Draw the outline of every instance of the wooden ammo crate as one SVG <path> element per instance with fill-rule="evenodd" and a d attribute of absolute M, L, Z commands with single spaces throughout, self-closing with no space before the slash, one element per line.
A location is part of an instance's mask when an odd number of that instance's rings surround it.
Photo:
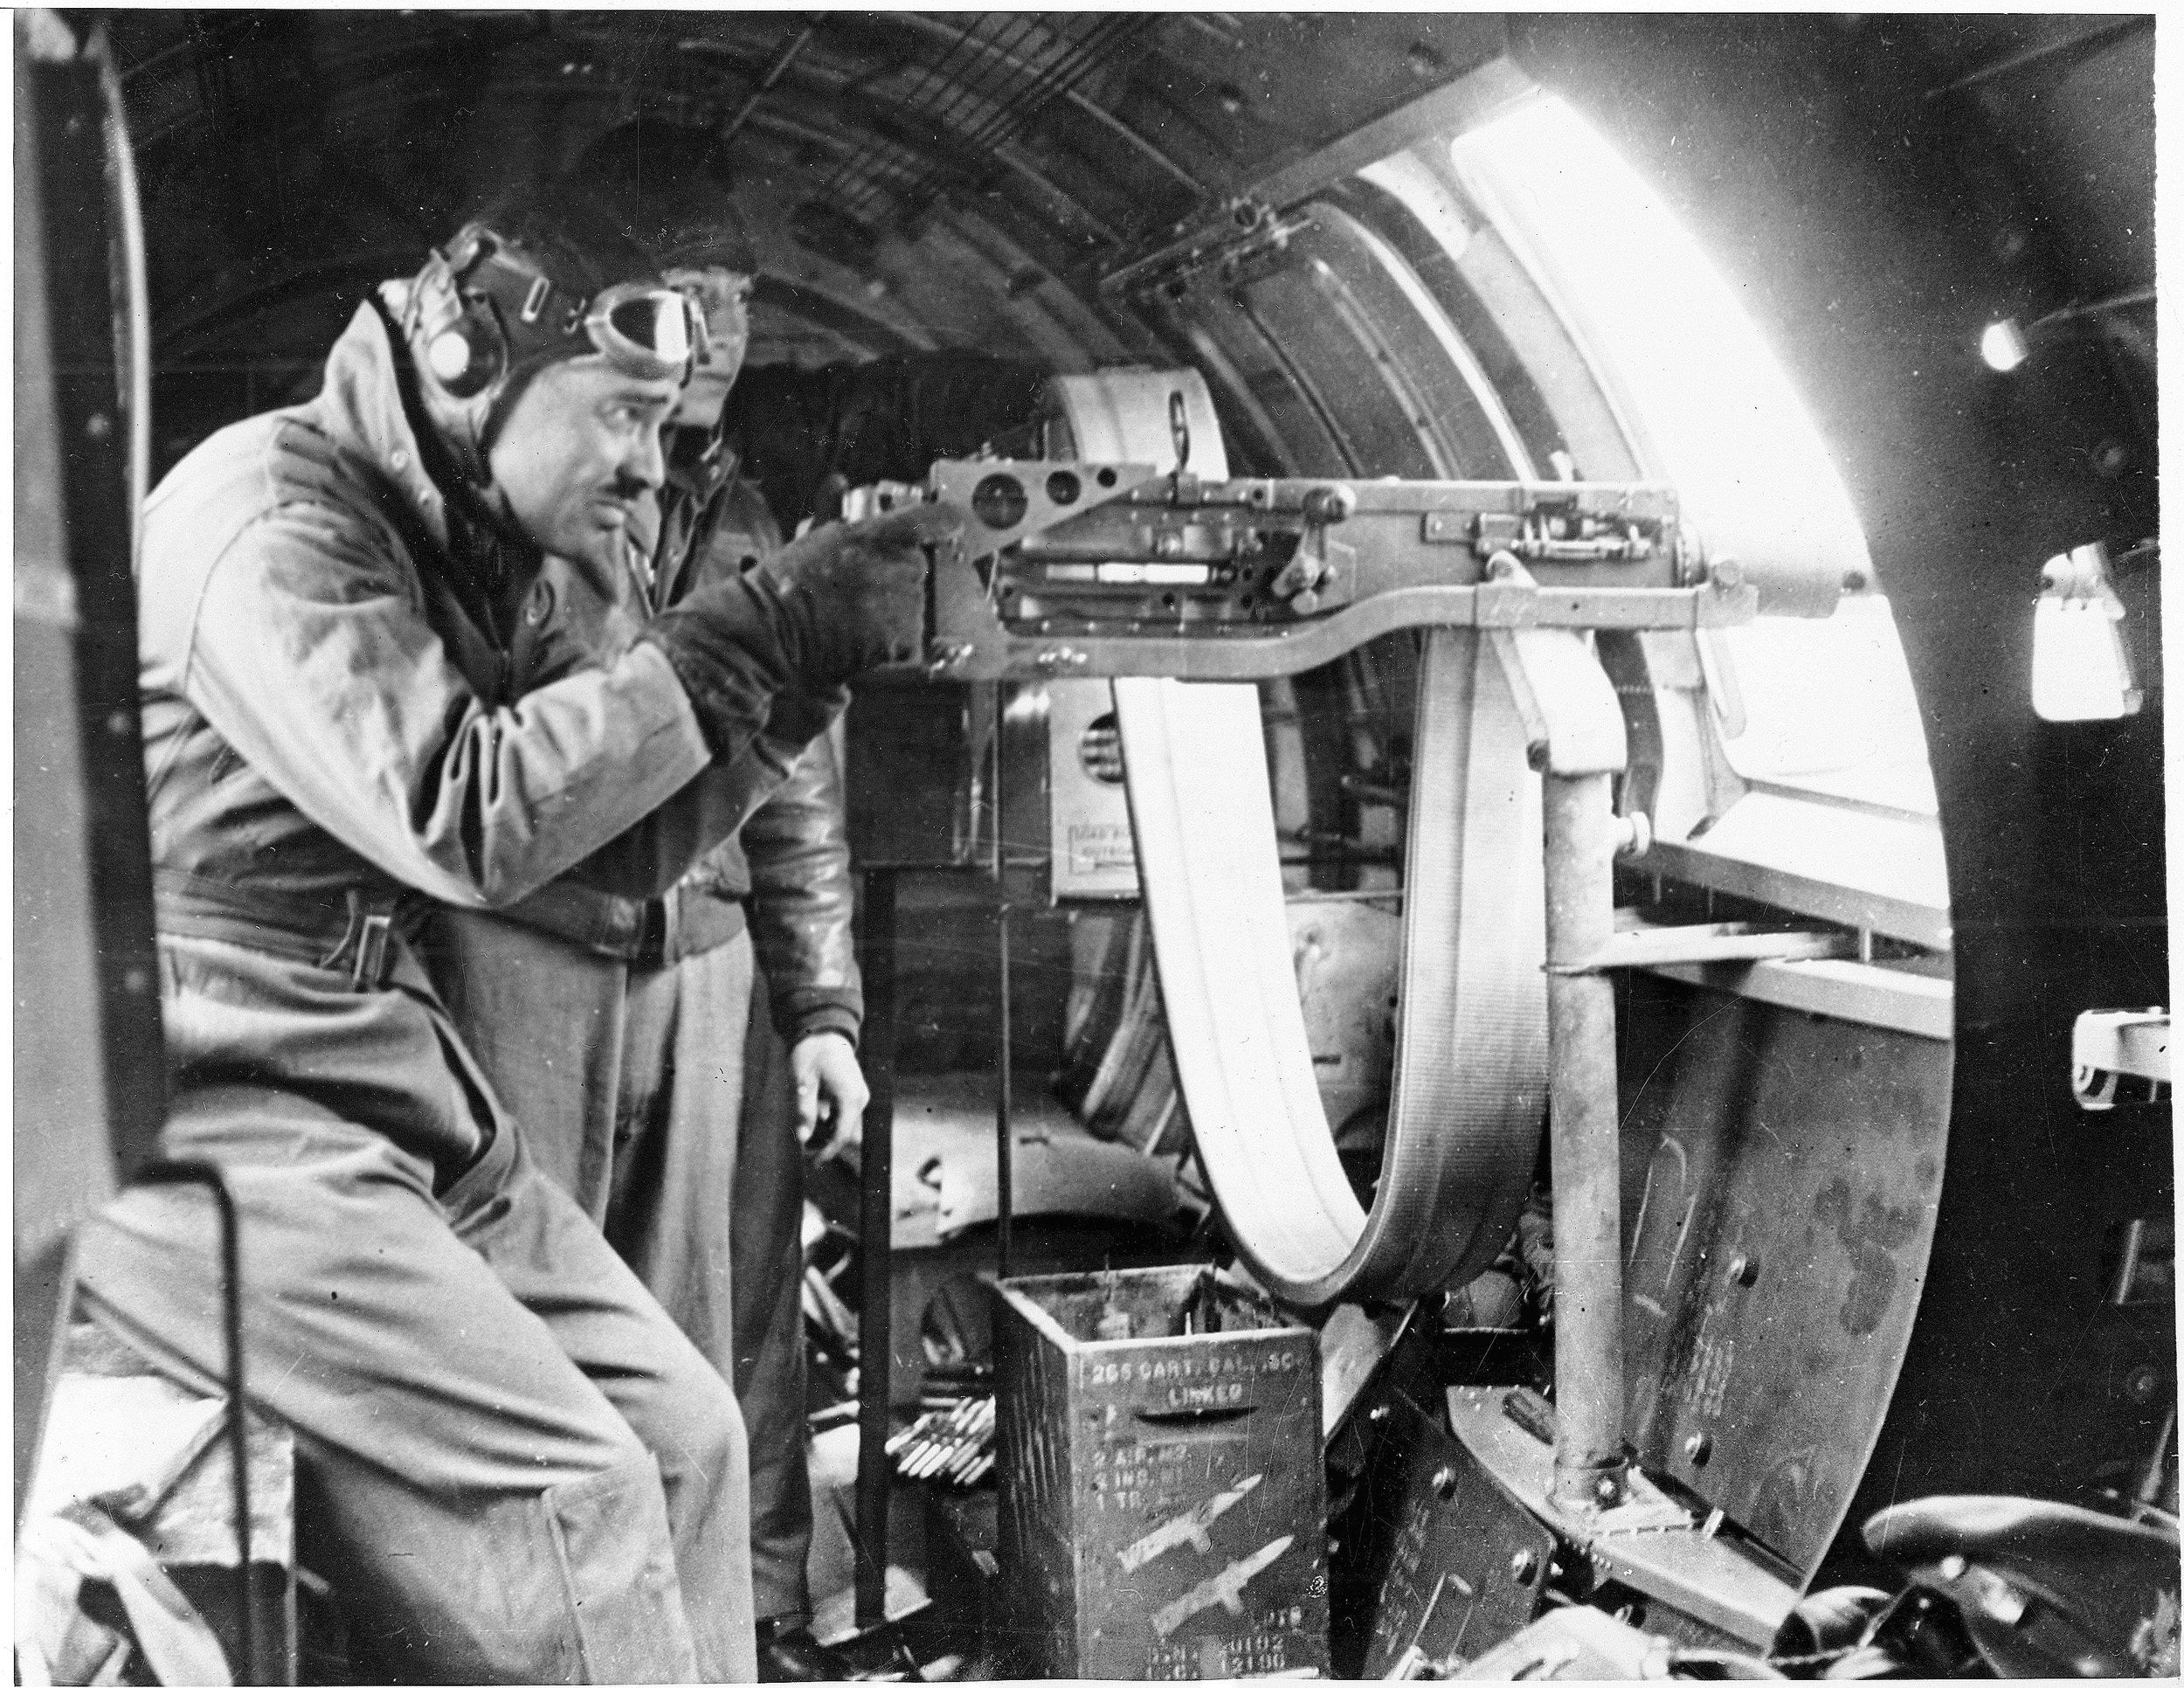
<path fill-rule="evenodd" d="M 996 1629 L 1010 1668 L 1031 1676 L 1174 1679 L 1328 1671 L 1328 1610 L 1319 1380 L 1315 1333 L 1287 1322 L 1268 1302 L 1218 1280 L 1202 1265 L 1012 1280 L 1000 1285 L 996 1330 L 1001 1598 Z"/>

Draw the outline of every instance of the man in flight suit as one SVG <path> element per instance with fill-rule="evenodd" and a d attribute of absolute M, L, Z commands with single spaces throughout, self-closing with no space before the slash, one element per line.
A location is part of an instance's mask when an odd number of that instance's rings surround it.
<path fill-rule="evenodd" d="M 735 1388 L 750 1430 L 753 1586 L 760 1680 L 810 1680 L 840 1674 L 811 1640 L 805 1564 L 812 1523 L 805 1455 L 798 1112 L 807 1133 L 823 1110 L 853 1131 L 867 1096 L 854 1049 L 862 1011 L 850 923 L 854 905 L 839 759 L 832 734 L 821 733 L 739 831 L 658 898 L 633 898 L 563 879 L 501 910 L 439 910 L 426 946 L 429 966 L 452 1015 L 547 1174 L 574 1196 L 674 1321 Z M 583 570 L 550 557 L 533 589 L 513 649 L 518 688 L 624 653 L 657 612 L 781 546 L 769 512 L 719 448 L 720 410 L 749 345 L 746 299 L 756 262 L 731 211 L 721 204 L 707 223 L 653 245 L 667 279 L 701 301 L 709 339 L 668 430 L 658 540 L 648 555 L 632 547 L 608 598 Z"/>
<path fill-rule="evenodd" d="M 501 906 L 562 877 L 653 896 L 729 833 L 826 719 L 820 698 L 864 668 L 912 654 L 922 612 L 924 542 L 948 528 L 939 513 L 819 532 L 656 617 L 625 653 L 519 692 L 510 645 L 546 552 L 612 578 L 632 521 L 665 475 L 658 434 L 692 363 L 690 310 L 604 206 L 563 196 L 514 204 L 362 307 L 331 354 L 318 398 L 222 430 L 183 460 L 147 504 L 140 593 L 141 683 L 172 1104 L 163 1146 L 220 1166 L 242 1214 L 244 1324 L 253 1406 L 295 1433 L 314 1543 L 376 1675 L 424 1681 L 748 1679 L 753 1671 L 744 1440 L 733 1395 L 570 1199 L 539 1173 L 410 947 L 418 903 Z M 79 1238 L 79 1304 L 176 1378 L 215 1388 L 222 1364 L 218 1225 L 204 1191 L 126 1192 Z"/>

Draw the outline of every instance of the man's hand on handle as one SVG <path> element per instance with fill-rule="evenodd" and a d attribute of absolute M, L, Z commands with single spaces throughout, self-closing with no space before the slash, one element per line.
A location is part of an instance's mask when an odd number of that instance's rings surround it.
<path fill-rule="evenodd" d="M 775 695 L 791 688 L 819 692 L 873 668 L 916 657 L 923 640 L 927 548 L 960 531 L 961 515 L 946 506 L 923 505 L 867 522 L 826 524 L 780 550 L 755 571 L 706 585 L 653 620 L 644 637 L 661 648 L 681 680 L 715 755 L 734 754 L 767 717 Z"/>
<path fill-rule="evenodd" d="M 791 611 L 803 610 L 805 677 L 821 684 L 844 681 L 867 668 L 916 658 L 923 643 L 927 561 L 923 548 L 951 537 L 961 529 L 960 514 L 944 506 L 923 505 L 860 523 L 828 522 L 764 559 L 757 571 L 777 586 Z"/>

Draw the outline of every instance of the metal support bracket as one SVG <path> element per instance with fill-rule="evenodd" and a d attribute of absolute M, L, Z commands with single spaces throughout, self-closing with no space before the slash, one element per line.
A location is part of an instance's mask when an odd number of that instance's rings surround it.
<path fill-rule="evenodd" d="M 1766 959 L 1800 960 L 1846 958 L 1856 954 L 1857 940 L 1852 933 L 1815 930 L 1770 931 L 1741 922 L 1620 930 L 1602 949 L 1577 961 L 1547 963 L 1549 972 L 1570 976 L 1603 972 L 1617 969 Z"/>
<path fill-rule="evenodd" d="M 1564 777 L 1621 773 L 1628 764 L 1628 742 L 1622 713 L 1613 683 L 1582 634 L 1568 628 L 1525 626 L 1494 629 L 1489 636 L 1503 668 L 1526 732 L 1533 766 L 1540 771 Z M 1506 590 L 1538 592 L 1537 582 L 1515 557 L 1502 552 L 1489 563 L 1489 574 Z"/>
<path fill-rule="evenodd" d="M 2143 1012 L 2088 1011 L 2078 1014 L 2072 1031 L 2072 1086 L 2079 1107 L 2091 1112 L 2111 1109 L 2118 1100 L 2159 1100 L 2171 1082 L 2168 1013 L 2157 1007 Z"/>
<path fill-rule="evenodd" d="M 1504 1491 L 1593 1561 L 1600 1572 L 1758 1650 L 1766 1650 L 1800 1596 L 1799 1588 L 1759 1566 L 1660 1491 L 1641 1472 L 1630 1475 L 1630 1502 L 1593 1512 L 1573 1512 L 1552 1499 L 1555 1477 L 1550 1449 L 1506 1408 L 1511 1391 L 1499 1387 L 1457 1387 L 1446 1391 L 1450 1428 L 1457 1439 Z"/>

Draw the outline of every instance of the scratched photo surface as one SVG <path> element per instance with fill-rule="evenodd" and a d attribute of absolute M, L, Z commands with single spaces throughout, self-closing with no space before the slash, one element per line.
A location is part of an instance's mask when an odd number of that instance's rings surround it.
<path fill-rule="evenodd" d="M 930 498 L 963 513 L 964 536 L 935 550 L 917 657 L 859 679 L 838 737 L 865 993 L 863 1145 L 807 1158 L 797 1397 L 753 1442 L 789 1449 L 808 1410 L 811 1627 L 881 1669 L 895 1636 L 964 1675 L 1145 1678 L 1452 1674 L 1573 1601 L 1607 1603 L 1683 1644 L 1763 1654 L 1804 1592 L 1917 1571 L 1865 1522 L 1931 1496 L 2016 1496 L 2140 1519 L 2176 1510 L 2174 1268 L 2153 236 L 2153 15 L 487 11 L 18 13 L 17 226 L 17 1483 L 18 1525 L 99 1499 L 205 1609 L 162 1654 L 185 1674 L 246 1652 L 267 1680 L 309 1651 L 281 1599 L 236 1615 L 231 1447 L 250 1471 L 252 1555 L 295 1582 L 309 1463 L 269 1419 L 242 1428 L 67 1313 L 71 1237 L 157 1154 L 161 1124 L 204 1076 L 168 1070 L 146 809 L 132 503 L 218 429 L 312 398 L 357 307 L 510 187 L 557 176 L 616 137 L 660 136 L 749 245 L 748 354 L 720 412 L 737 542 Z M 2087 1657 L 2174 1669 L 2171 1597 Z"/>

